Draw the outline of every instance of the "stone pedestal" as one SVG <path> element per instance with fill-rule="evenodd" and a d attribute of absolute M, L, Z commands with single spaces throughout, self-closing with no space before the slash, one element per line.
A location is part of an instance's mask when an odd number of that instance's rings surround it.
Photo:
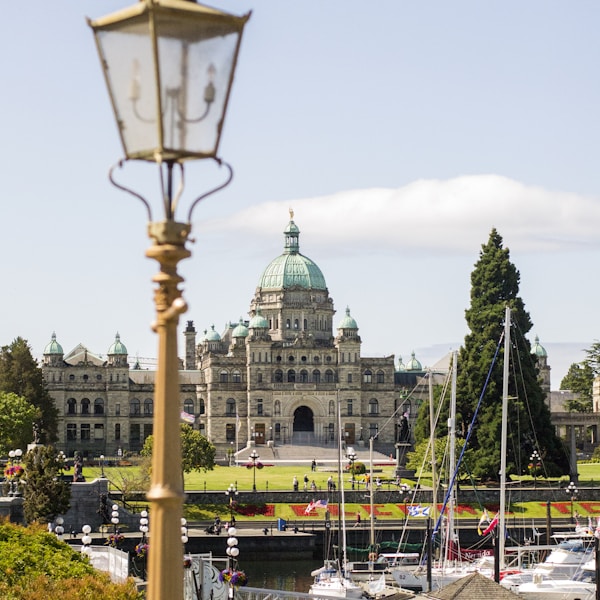
<path fill-rule="evenodd" d="M 396 453 L 396 463 L 395 476 L 402 478 L 411 478 L 415 476 L 415 471 L 406 468 L 407 453 L 412 450 L 412 445 L 409 440 L 402 442 L 395 443 Z"/>

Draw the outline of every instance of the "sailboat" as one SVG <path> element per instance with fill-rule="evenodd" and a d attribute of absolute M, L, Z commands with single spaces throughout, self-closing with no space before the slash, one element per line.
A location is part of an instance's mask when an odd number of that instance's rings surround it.
<path fill-rule="evenodd" d="M 336 561 L 326 558 L 324 566 L 311 573 L 314 577 L 314 581 L 309 590 L 309 594 L 316 596 L 326 596 L 339 598 L 356 599 L 363 598 L 363 589 L 349 577 L 348 572 L 345 509 L 345 502 L 342 461 L 341 418 L 340 402 L 338 397 L 337 415 L 338 425 L 338 471 L 340 500 L 339 507 L 341 522 L 341 554 Z"/>

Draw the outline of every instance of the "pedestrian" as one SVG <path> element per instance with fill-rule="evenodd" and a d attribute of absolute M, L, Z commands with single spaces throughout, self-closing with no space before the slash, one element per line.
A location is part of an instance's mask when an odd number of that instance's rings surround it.
<path fill-rule="evenodd" d="M 316 459 L 314 459 L 312 460 L 311 469 L 313 472 L 316 471 L 316 465 L 317 467 Z"/>
<path fill-rule="evenodd" d="M 307 475 L 308 474 L 305 474 L 303 480 L 304 485 L 303 488 L 305 492 L 307 491 L 309 479 Z"/>
<path fill-rule="evenodd" d="M 294 474 L 293 481 L 293 491 L 296 492 L 298 491 L 299 485 L 297 477 Z"/>
<path fill-rule="evenodd" d="M 356 515 L 356 520 L 354 526 L 355 527 L 360 527 L 361 523 L 361 516 L 359 512 L 357 512 Z"/>
<path fill-rule="evenodd" d="M 328 491 L 330 492 L 333 491 L 333 479 L 331 475 L 330 475 L 327 480 Z"/>
<path fill-rule="evenodd" d="M 311 491 L 315 492 L 317 489 L 317 488 L 316 484 L 314 480 L 312 480 L 311 485 Z"/>

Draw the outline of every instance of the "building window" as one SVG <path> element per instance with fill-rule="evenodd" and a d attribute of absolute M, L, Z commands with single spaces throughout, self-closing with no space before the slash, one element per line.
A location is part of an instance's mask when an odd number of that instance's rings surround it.
<path fill-rule="evenodd" d="M 67 441 L 76 441 L 77 439 L 77 425 L 75 424 L 67 424 Z"/>
<path fill-rule="evenodd" d="M 296 375 L 295 371 L 293 370 L 289 370 L 287 373 L 287 382 L 290 383 L 295 383 Z"/>
<path fill-rule="evenodd" d="M 257 414 L 258 416 L 262 416 L 263 414 L 263 400 L 261 399 L 257 399 Z"/>
<path fill-rule="evenodd" d="M 347 414 L 348 416 L 352 416 L 353 414 L 353 400 L 351 399 L 350 398 L 347 402 Z"/>
<path fill-rule="evenodd" d="M 114 432 L 115 434 L 115 440 L 120 440 L 121 438 L 121 426 L 118 422 L 115 426 Z"/>
<path fill-rule="evenodd" d="M 141 437 L 141 431 L 140 424 L 130 424 L 130 441 L 133 442 L 139 442 Z"/>
<path fill-rule="evenodd" d="M 286 319 L 286 329 L 290 329 L 291 325 L 290 319 Z"/>
<path fill-rule="evenodd" d="M 304 319 L 303 324 L 303 329 L 306 330 L 308 329 L 307 320 L 308 319 Z"/>
<path fill-rule="evenodd" d="M 263 381 L 263 375 L 262 373 L 258 373 L 257 376 L 257 383 L 262 383 Z"/>
<path fill-rule="evenodd" d="M 235 424 L 226 424 L 226 441 L 231 442 L 235 441 L 236 437 L 236 433 Z"/>
<path fill-rule="evenodd" d="M 236 414 L 236 404 L 235 399 L 231 398 L 228 398 L 226 402 L 226 415 L 229 416 L 235 416 Z"/>
<path fill-rule="evenodd" d="M 138 399 L 132 399 L 130 403 L 130 415 L 137 416 L 141 414 L 140 404 L 140 400 Z"/>
<path fill-rule="evenodd" d="M 152 423 L 145 423 L 143 427 L 144 441 L 153 434 L 153 427 Z"/>
<path fill-rule="evenodd" d="M 193 399 L 186 399 L 184 402 L 184 411 L 189 414 L 195 414 L 195 410 L 194 401 Z"/>
<path fill-rule="evenodd" d="M 375 398 L 369 400 L 369 415 L 378 415 L 379 413 L 379 407 L 377 399 L 373 399 Z"/>
<path fill-rule="evenodd" d="M 383 371 L 378 371 L 377 374 L 377 383 L 379 384 L 383 384 L 385 380 L 385 376 Z"/>
<path fill-rule="evenodd" d="M 116 416 L 120 416 L 121 412 L 120 407 L 120 403 L 116 403 L 118 404 L 115 404 L 115 414 Z"/>
<path fill-rule="evenodd" d="M 90 400 L 86 398 L 83 398 L 81 402 L 81 414 L 86 415 L 90 414 Z"/>
<path fill-rule="evenodd" d="M 363 382 L 366 383 L 372 383 L 372 373 L 370 370 L 366 370 L 364 373 L 363 378 Z"/>
<path fill-rule="evenodd" d="M 313 383 L 317 383 L 316 384 L 320 383 L 321 377 L 320 371 L 318 370 L 314 370 L 312 374 L 312 377 Z"/>
<path fill-rule="evenodd" d="M 335 415 L 335 403 L 332 399 L 331 401 L 330 399 L 328 409 L 328 413 L 331 417 L 331 415 Z"/>
<path fill-rule="evenodd" d="M 74 398 L 70 398 L 67 402 L 67 414 L 72 415 L 76 414 L 76 401 Z"/>
<path fill-rule="evenodd" d="M 369 436 L 372 438 L 377 438 L 378 432 L 378 425 L 375 423 L 370 423 L 369 426 Z"/>
<path fill-rule="evenodd" d="M 205 402 L 203 398 L 201 398 L 199 402 L 200 402 L 199 413 L 201 415 L 205 414 Z"/>
<path fill-rule="evenodd" d="M 328 383 L 333 383 L 334 381 L 334 374 L 332 370 L 328 369 L 325 373 L 325 382 Z"/>
<path fill-rule="evenodd" d="M 69 381 L 73 381 L 75 380 L 75 376 L 72 374 L 70 374 L 69 377 Z"/>
<path fill-rule="evenodd" d="M 144 402 L 143 408 L 143 412 L 144 416 L 151 416 L 153 413 L 153 400 L 151 399 L 145 399 Z"/>
<path fill-rule="evenodd" d="M 294 321 L 294 329 L 298 330 L 299 328 L 299 321 L 300 320 L 296 319 Z"/>
<path fill-rule="evenodd" d="M 104 400 L 101 398 L 96 398 L 94 402 L 94 414 L 97 415 L 103 415 L 104 413 Z"/>
<path fill-rule="evenodd" d="M 101 374 L 97 374 L 96 376 L 96 380 L 99 381 L 103 380 L 102 379 L 102 375 Z"/>
<path fill-rule="evenodd" d="M 84 374 L 83 377 L 83 381 L 86 382 L 88 381 L 89 377 L 87 374 Z"/>
<path fill-rule="evenodd" d="M 280 423 L 276 423 L 275 426 L 275 441 L 279 441 L 281 438 L 281 425 Z"/>
<path fill-rule="evenodd" d="M 308 383 L 308 373 L 306 370 L 302 370 L 300 373 L 300 382 L 303 383 Z"/>
<path fill-rule="evenodd" d="M 350 373 L 348 373 L 347 378 L 347 383 L 352 383 L 352 374 Z"/>
<path fill-rule="evenodd" d="M 97 440 L 103 440 L 104 438 L 104 424 L 95 424 L 94 427 L 94 439 Z"/>
<path fill-rule="evenodd" d="M 223 369 L 220 373 L 220 383 L 227 383 L 228 381 L 228 372 L 224 370 Z"/>
<path fill-rule="evenodd" d="M 205 425 L 204 423 L 200 423 L 199 426 L 199 431 L 204 437 L 205 433 Z"/>
<path fill-rule="evenodd" d="M 334 423 L 329 423 L 328 429 L 329 431 L 329 440 L 334 440 Z"/>
<path fill-rule="evenodd" d="M 279 370 L 279 369 L 274 372 L 274 382 L 277 383 L 282 383 L 283 381 L 283 374 L 282 370 Z"/>
<path fill-rule="evenodd" d="M 241 383 L 241 375 L 240 371 L 236 370 L 235 370 L 232 375 L 232 382 L 235 383 Z"/>
<path fill-rule="evenodd" d="M 279 416 L 281 413 L 281 405 L 279 400 L 276 400 L 274 403 L 274 415 Z"/>
<path fill-rule="evenodd" d="M 80 433 L 80 438 L 82 441 L 87 440 L 89 441 L 91 436 L 91 431 L 90 424 L 81 424 Z"/>

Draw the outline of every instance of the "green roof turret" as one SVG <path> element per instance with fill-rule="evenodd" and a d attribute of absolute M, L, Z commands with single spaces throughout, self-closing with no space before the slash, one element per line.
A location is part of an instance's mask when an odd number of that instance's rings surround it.
<path fill-rule="evenodd" d="M 56 336 L 55 332 L 52 333 L 51 342 L 44 348 L 44 355 L 62 355 L 64 354 L 62 346 L 56 341 Z"/>

